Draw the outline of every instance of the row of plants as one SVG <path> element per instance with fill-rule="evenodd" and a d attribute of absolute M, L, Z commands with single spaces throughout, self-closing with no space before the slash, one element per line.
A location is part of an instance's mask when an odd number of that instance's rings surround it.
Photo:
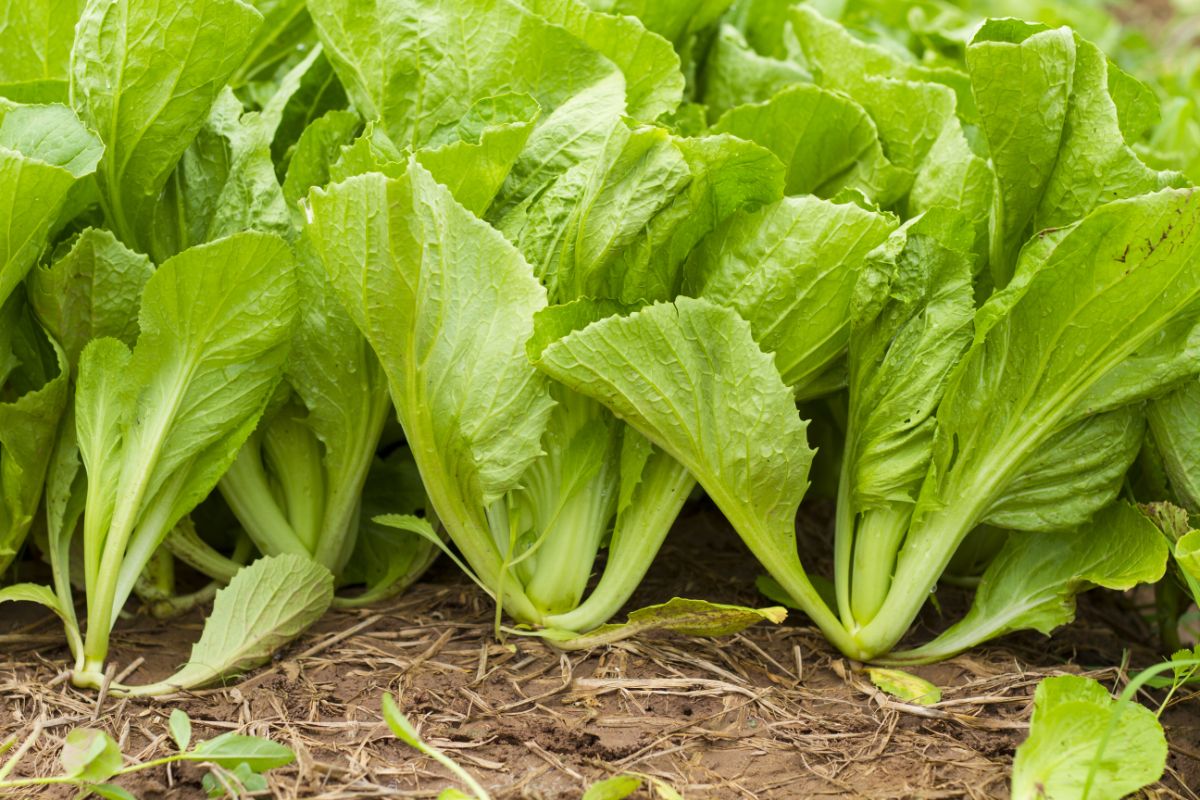
<path fill-rule="evenodd" d="M 369 604 L 401 593 L 444 551 L 495 601 L 497 635 L 540 635 L 562 648 L 585 648 L 658 629 L 713 636 L 798 611 L 848 658 L 894 665 L 934 662 L 1014 630 L 1050 631 L 1072 620 L 1078 591 L 1156 584 L 1165 646 L 1180 649 L 1180 620 L 1200 594 L 1200 426 L 1200 118 L 1196 48 L 1155 49 L 1090 6 L 1022 9 L 1044 23 L 1008 18 L 1004 4 L 661 0 L 196 0 L 8 0 L 0 23 L 0 568 L 12 576 L 0 600 L 41 602 L 63 620 L 75 686 L 124 695 L 159 695 L 208 684 L 261 664 L 331 607 Z M 756 610 L 676 597 L 618 620 L 686 502 L 703 491 L 766 570 L 758 588 L 776 605 Z M 108 644 L 119 615 L 134 602 L 162 617 L 214 602 L 190 661 L 167 680 L 135 687 L 112 681 Z M 974 588 L 971 608 L 931 640 L 912 642 L 912 625 L 942 582 Z M 821 493 L 837 502 L 828 553 L 798 550 L 794 524 L 802 499 Z"/>

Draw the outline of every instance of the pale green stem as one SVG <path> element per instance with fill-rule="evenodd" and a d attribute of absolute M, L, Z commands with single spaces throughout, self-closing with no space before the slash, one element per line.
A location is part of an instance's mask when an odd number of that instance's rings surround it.
<path fill-rule="evenodd" d="M 896 504 L 891 508 L 866 510 L 860 517 L 855 538 L 851 612 L 860 627 L 870 622 L 883 606 L 891 584 L 897 554 L 907 532 L 911 509 L 909 504 Z"/>
<path fill-rule="evenodd" d="M 674 458 L 656 449 L 644 470 L 641 485 L 631 505 L 618 516 L 604 571 L 596 587 L 583 603 L 568 612 L 547 617 L 545 624 L 549 627 L 585 633 L 609 621 L 629 599 L 641 582 L 696 483 L 690 472 Z"/>

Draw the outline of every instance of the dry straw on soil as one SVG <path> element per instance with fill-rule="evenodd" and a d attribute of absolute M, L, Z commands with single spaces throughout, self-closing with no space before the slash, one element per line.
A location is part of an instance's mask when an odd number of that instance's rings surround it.
<path fill-rule="evenodd" d="M 297 763 L 271 773 L 271 796 L 317 800 L 369 797 L 434 797 L 447 783 L 444 770 L 395 741 L 379 718 L 380 696 L 391 690 L 427 739 L 456 758 L 500 798 L 578 798 L 586 784 L 619 772 L 658 776 L 691 798 L 1004 798 L 1012 753 L 1027 729 L 1033 687 L 1044 676 L 1066 672 L 1087 674 L 1115 688 L 1128 674 L 1119 665 L 1153 662 L 1149 632 L 1122 598 L 1093 596 L 1081 602 L 1081 621 L 1055 640 L 1023 635 L 917 672 L 943 687 L 943 701 L 931 707 L 908 706 L 877 691 L 853 663 L 837 656 L 802 619 L 718 641 L 665 637 L 625 643 L 590 653 L 561 654 L 535 639 L 511 636 L 503 645 L 492 637 L 492 609 L 479 592 L 447 566 L 442 567 L 394 604 L 358 612 L 334 612 L 272 664 L 233 686 L 154 701 L 102 699 L 70 689 L 62 672 L 66 654 L 50 621 L 33 618 L 11 623 L 0 641 L 0 739 L 26 736 L 38 724 L 44 731 L 22 762 L 25 775 L 54 773 L 62 735 L 73 725 L 100 725 L 111 731 L 131 759 L 147 760 L 170 750 L 165 718 L 176 705 L 191 714 L 199 736 L 237 730 L 270 737 L 296 750 Z M 761 602 L 750 590 L 755 568 L 734 538 L 705 512 L 687 518 L 638 599 L 648 602 L 679 594 L 737 602 Z M 138 616 L 122 627 L 114 658 L 138 680 L 162 675 L 183 658 L 199 630 L 199 619 L 163 624 Z M 1172 750 L 1166 779 L 1151 791 L 1161 798 L 1197 798 L 1200 784 L 1200 722 L 1195 699 L 1185 692 L 1164 717 Z M 199 768 L 151 770 L 124 784 L 142 799 L 202 797 Z M 29 797 L 69 797 L 65 791 L 46 789 Z"/>

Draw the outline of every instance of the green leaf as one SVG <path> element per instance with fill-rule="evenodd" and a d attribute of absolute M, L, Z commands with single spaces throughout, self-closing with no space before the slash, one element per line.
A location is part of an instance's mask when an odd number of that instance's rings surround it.
<path fill-rule="evenodd" d="M 138 694 L 153 694 L 200 687 L 247 671 L 268 662 L 273 654 L 300 635 L 329 609 L 333 595 L 333 579 L 327 569 L 300 556 L 284 555 L 261 558 L 238 572 L 227 586 L 219 591 L 200 638 L 193 648 L 188 663 L 172 676 L 150 687 L 138 687 L 132 691 Z M 209 742 L 197 745 L 194 752 L 207 754 Z"/>
<path fill-rule="evenodd" d="M 984 522 L 998 527 L 1026 531 L 1058 531 L 1086 523 L 1095 513 L 1115 499 L 1122 486 L 1126 474 L 1141 448 L 1145 426 L 1143 413 L 1138 407 L 1125 407 L 1114 411 L 1086 418 L 1051 438 L 1007 488 L 1004 493 L 987 512 Z"/>
<path fill-rule="evenodd" d="M 713 24 L 732 5 L 732 0 L 588 0 L 590 7 L 610 13 L 636 17 L 649 29 L 680 46 L 693 34 Z"/>
<path fill-rule="evenodd" d="M 307 555 L 338 576 L 353 550 L 359 522 L 361 492 L 391 406 L 386 377 L 368 343 L 338 301 L 321 264 L 306 238 L 297 242 L 300 313 L 284 375 L 295 397 L 263 421 L 221 481 L 221 491 L 259 551 L 269 555 L 288 553 Z"/>
<path fill-rule="evenodd" d="M 583 796 L 582 800 L 624 800 L 642 787 L 643 782 L 640 777 L 633 775 L 618 775 L 597 782 L 588 787 Z"/>
<path fill-rule="evenodd" d="M 256 80 L 269 80 L 280 66 L 295 58 L 297 53 L 301 53 L 310 48 L 315 38 L 312 22 L 307 13 L 304 0 L 251 0 L 250 4 L 263 16 L 263 22 L 258 28 L 241 64 L 228 81 L 235 88 Z"/>
<path fill-rule="evenodd" d="M 496 231 L 461 206 L 421 165 L 410 161 L 405 175 L 397 180 L 371 173 L 311 194 L 312 223 L 307 231 L 348 311 L 378 355 L 390 385 L 393 401 L 436 514 L 485 585 L 498 588 L 502 561 L 482 511 L 515 485 L 525 470 L 541 453 L 541 437 L 552 405 L 545 382 L 527 362 L 523 348 L 532 331 L 533 314 L 545 305 L 545 293 L 522 256 Z M 533 613 L 518 606 L 520 599 L 511 599 L 505 604 L 517 617 Z"/>
<path fill-rule="evenodd" d="M 475 800 L 490 800 L 489 794 L 471 775 L 456 762 L 436 748 L 422 740 L 415 727 L 407 717 L 399 708 L 391 694 L 384 694 L 382 702 L 382 714 L 385 721 L 395 736 L 403 742 L 417 751 L 435 760 L 469 787 Z M 443 790 L 439 797 L 457 798 L 471 796 L 453 789 Z M 447 796 L 446 792 L 454 792 Z"/>
<path fill-rule="evenodd" d="M 395 736 L 410 747 L 421 752 L 426 752 L 427 748 L 416 729 L 404 713 L 400 710 L 391 694 L 385 694 L 382 703 L 382 713 L 385 721 Z"/>
<path fill-rule="evenodd" d="M 190 745 L 192 734 L 191 720 L 185 710 L 177 708 L 172 710 L 169 719 L 169 728 L 172 738 L 181 752 L 187 750 Z"/>
<path fill-rule="evenodd" d="M 703 99 L 710 119 L 718 119 L 732 108 L 750 103 L 760 103 L 768 100 L 778 92 L 794 84 L 811 83 L 811 74 L 799 64 L 761 54 L 748 44 L 742 33 L 733 25 L 722 23 L 710 49 L 705 63 Z"/>
<path fill-rule="evenodd" d="M 730 517 L 750 516 L 778 537 L 778 548 L 794 552 L 794 514 L 807 484 L 807 471 L 812 455 L 805 441 L 805 428 L 770 359 L 755 345 L 747 323 L 734 311 L 701 299 L 681 298 L 674 304 L 656 304 L 626 317 L 609 317 L 547 346 L 536 363 L 538 368 L 575 390 L 601 401 L 646 437 L 684 463 Z M 665 347 L 674 357 L 668 362 L 658 356 Z"/>
<path fill-rule="evenodd" d="M 934 144 L 948 125 L 956 125 L 955 110 L 965 111 L 971 100 L 971 93 L 965 77 L 956 71 L 932 69 L 906 60 L 880 45 L 859 40 L 845 27 L 825 17 L 811 5 L 797 5 L 790 10 L 789 21 L 816 83 L 824 88 L 843 92 L 864 108 L 874 122 L 889 160 L 897 167 L 914 174 L 928 156 Z"/>
<path fill-rule="evenodd" d="M 23 292 L 19 292 L 0 308 L 0 573 L 4 572 L 20 550 L 32 525 L 42 497 L 44 481 L 57 433 L 57 428 L 67 403 L 68 385 L 68 368 L 61 350 L 48 339 L 32 317 L 24 301 Z"/>
<path fill-rule="evenodd" d="M 102 783 L 114 775 L 123 767 L 123 756 L 117 743 L 106 732 L 85 728 L 74 728 L 66 735 L 60 757 L 61 762 L 67 776 L 86 783 Z"/>
<path fill-rule="evenodd" d="M 1175 545 L 1174 552 L 1175 558 L 1181 569 L 1194 580 L 1200 581 L 1200 531 L 1192 530 L 1181 537 Z"/>
<path fill-rule="evenodd" d="M 40 81 L 66 81 L 76 21 L 84 4 L 84 0 L 4 0 L 0 5 L 0 18 L 4 23 L 0 30 L 0 84 L 34 83 Z"/>
<path fill-rule="evenodd" d="M 787 167 L 786 193 L 790 195 L 812 194 L 828 198 L 847 188 L 859 189 L 881 205 L 887 206 L 895 202 L 913 181 L 912 173 L 895 166 L 886 157 L 874 122 L 860 105 L 844 95 L 810 84 L 799 84 L 785 89 L 764 101 L 733 108 L 721 117 L 712 130 L 719 133 L 729 133 L 756 142 L 775 153 Z"/>
<path fill-rule="evenodd" d="M 22 584 L 14 584 L 0 588 L 0 602 L 33 602 L 44 606 L 59 614 L 59 604 L 56 596 L 50 588 L 35 584 L 24 583 Z"/>
<path fill-rule="evenodd" d="M 989 152 L 997 180 L 998 193 L 993 257 L 995 270 L 1008 270 L 1007 262 L 1025 240 L 1058 155 L 1069 107 L 1076 56 L 1076 40 L 1068 28 L 1051 29 L 1011 20 L 986 22 L 966 52 L 966 60 L 978 102 L 982 128 L 990 145 Z"/>
<path fill-rule="evenodd" d="M 565 649 L 585 649 L 612 643 L 655 631 L 667 631 L 685 636 L 714 637 L 731 635 L 759 622 L 782 623 L 787 615 L 785 609 L 776 607 L 758 609 L 683 598 L 674 598 L 668 602 L 647 607 L 630 612 L 626 622 L 603 625 L 583 635 L 567 631 L 548 630 L 543 634 L 559 647 Z"/>
<path fill-rule="evenodd" d="M 1147 417 L 1154 444 L 1162 459 L 1171 488 L 1180 502 L 1193 512 L 1200 512 L 1200 438 L 1196 435 L 1200 428 L 1200 381 L 1192 380 L 1183 387 L 1152 402 L 1147 407 Z"/>
<path fill-rule="evenodd" d="M 295 753 L 285 746 L 263 738 L 232 733 L 221 734 L 213 739 L 198 743 L 187 755 L 186 760 L 209 762 L 228 769 L 235 770 L 244 764 L 255 773 L 260 773 L 290 764 L 295 760 Z"/>
<path fill-rule="evenodd" d="M 106 215 L 118 238 L 134 249 L 146 252 L 154 206 L 173 169 L 204 123 L 222 87 L 242 61 L 262 21 L 262 15 L 239 0 L 196 0 L 190 3 L 186 14 L 154 0 L 88 0 L 77 29 L 72 58 L 72 97 L 84 122 L 98 133 L 106 148 L 98 175 Z"/>
<path fill-rule="evenodd" d="M 526 93 L 484 99 L 474 104 L 457 127 L 457 140 L 423 149 L 417 153 L 417 159 L 439 182 L 448 187 L 459 202 L 478 216 L 483 216 L 503 185 L 528 141 L 541 110 L 536 101 Z"/>
<path fill-rule="evenodd" d="M 652 121 L 675 110 L 681 102 L 685 84 L 678 57 L 670 43 L 655 33 L 650 32 L 635 18 L 618 13 L 599 13 L 578 0 L 521 0 L 525 6 L 551 23 L 561 26 L 616 64 L 624 75 L 626 83 L 626 113 L 635 119 Z"/>
<path fill-rule="evenodd" d="M 1044 679 L 1036 690 L 1029 737 L 1017 749 L 1012 772 L 1012 796 L 1014 800 L 1037 800 L 1056 797 L 1082 797 L 1090 765 L 1096 763 L 1096 774 L 1088 795 L 1089 800 L 1119 800 L 1158 780 L 1166 766 L 1167 744 L 1160 723 L 1151 711 L 1135 703 L 1118 703 L 1097 681 L 1077 676 L 1065 675 Z M 1096 753 L 1102 741 L 1108 742 L 1102 754 Z M 1105 734 L 1114 722 L 1116 726 L 1110 737 Z"/>
<path fill-rule="evenodd" d="M 853 296 L 849 342 L 850 418 L 846 444 L 850 513 L 914 503 L 928 466 L 936 427 L 935 413 L 950 374 L 970 341 L 973 311 L 971 235 L 960 215 L 939 208 L 907 223 L 867 257 Z"/>
<path fill-rule="evenodd" d="M 259 111 L 247 111 L 231 89 L 223 89 L 213 105 L 207 121 L 185 153 L 154 208 L 154 230 L 150 238 L 151 254 L 160 261 L 194 244 L 211 241 L 236 232 L 251 230 L 274 233 L 291 240 L 293 232 L 292 219 L 272 158 L 271 147 L 289 101 L 299 90 L 305 75 L 322 54 L 318 46 L 284 75 Z"/>
<path fill-rule="evenodd" d="M 46 246 L 48 238 L 78 181 L 94 171 L 102 152 L 101 144 L 66 107 L 57 105 L 19 106 L 0 99 L 0 305 L 4 304 Z"/>
<path fill-rule="evenodd" d="M 1140 583 L 1155 583 L 1164 575 L 1169 549 L 1161 533 L 1139 510 L 1125 503 L 1115 503 L 1099 513 L 1093 521 L 1075 530 L 1053 533 L 1013 533 L 982 576 L 971 607 L 967 614 L 930 643 L 889 657 L 892 662 L 920 663 L 947 658 L 987 640 L 1016 630 L 1031 629 L 1049 635 L 1054 629 L 1075 619 L 1075 595 L 1094 586 L 1125 591 Z"/>
<path fill-rule="evenodd" d="M 787 198 L 752 213 L 736 213 L 694 250 L 686 266 L 685 292 L 734 308 L 749 322 L 756 341 L 765 352 L 772 353 L 783 380 L 801 397 L 809 396 L 811 383 L 843 355 L 849 339 L 851 298 L 868 253 L 886 238 L 896 224 L 891 217 L 863 210 L 855 204 L 836 204 L 810 197 Z"/>
<path fill-rule="evenodd" d="M 994 279 L 1001 287 L 1010 278 L 1018 250 L 1032 232 L 1073 223 L 1104 202 L 1181 184 L 1182 176 L 1158 172 L 1144 165 L 1125 142 L 1110 85 L 1108 61 L 1098 48 L 1064 28 L 1054 29 L 1013 20 L 991 20 L 977 32 L 967 52 L 967 64 L 997 178 L 998 196 L 993 227 L 991 261 Z"/>
<path fill-rule="evenodd" d="M 105 800 L 137 800 L 136 796 L 123 788 L 114 784 L 105 783 L 89 785 L 87 790 Z"/>
<path fill-rule="evenodd" d="M 355 0 L 313 0 L 308 7 L 330 59 L 355 106 L 367 121 L 381 121 L 388 136 L 399 145 L 417 148 L 429 142 L 441 127 L 457 123 L 479 99 L 514 93 L 531 95 L 544 111 L 539 132 L 531 143 L 531 170 L 542 170 L 550 158 L 561 163 L 575 163 L 580 153 L 589 152 L 595 133 L 624 111 L 625 79 L 613 63 L 566 30 L 510 0 L 492 0 L 482 3 L 459 0 L 405 0 L 385 6 L 365 6 Z M 465 19 L 472 21 L 468 31 L 461 26 Z M 529 52 L 538 52 L 537 59 L 527 58 Z"/>
<path fill-rule="evenodd" d="M 75 366 L 85 345 L 93 338 L 114 337 L 132 348 L 138 333 L 138 313 L 142 291 L 154 268 L 149 259 L 126 248 L 107 230 L 88 228 L 75 240 L 67 253 L 47 266 L 40 266 L 31 273 L 28 284 L 31 303 L 50 333 L 66 352 L 69 363 Z"/>
<path fill-rule="evenodd" d="M 672 136 L 659 127 L 629 127 L 621 122 L 610 129 L 602 154 L 565 172 L 533 203 L 521 205 L 499 214 L 497 225 L 528 259 L 556 302 L 565 303 L 583 297 L 614 299 L 628 305 L 673 298 L 681 289 L 683 263 L 691 251 L 711 230 L 740 209 L 778 200 L 782 193 L 783 169 L 777 158 L 763 148 L 728 135 L 688 139 Z"/>
<path fill-rule="evenodd" d="M 201 786 L 209 797 L 219 800 L 230 796 L 229 787 L 235 791 L 242 790 L 247 794 L 262 792 L 267 792 L 269 785 L 267 779 L 262 775 L 253 771 L 249 764 L 244 762 L 238 764 L 234 769 L 230 770 L 218 766 L 203 776 L 201 780 Z"/>
<path fill-rule="evenodd" d="M 301 135 L 295 146 L 282 188 L 289 209 L 298 209 L 300 203 L 312 187 L 326 185 L 331 180 L 331 167 L 337 160 L 343 146 L 350 144 L 362 124 L 357 114 L 342 110 L 333 110 L 312 122 Z"/>
<path fill-rule="evenodd" d="M 885 692 L 908 702 L 926 706 L 938 703 L 941 699 L 941 690 L 934 684 L 910 673 L 894 669 L 871 667 L 866 670 L 873 684 Z"/>

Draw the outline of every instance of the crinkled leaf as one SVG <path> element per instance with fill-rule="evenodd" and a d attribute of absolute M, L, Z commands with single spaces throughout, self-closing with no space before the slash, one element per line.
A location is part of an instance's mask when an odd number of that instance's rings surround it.
<path fill-rule="evenodd" d="M 787 198 L 754 212 L 735 214 L 697 247 L 686 265 L 685 292 L 734 308 L 750 323 L 756 341 L 765 352 L 772 353 L 783 380 L 801 397 L 809 395 L 809 385 L 844 353 L 849 337 L 850 302 L 867 254 L 887 237 L 896 224 L 891 217 L 863 210 L 855 204 L 837 204 L 810 197 Z"/>
<path fill-rule="evenodd" d="M 271 146 L 288 103 L 300 87 L 304 76 L 322 54 L 318 46 L 285 74 L 259 111 L 247 111 L 232 90 L 226 87 L 216 99 L 206 123 L 185 153 L 154 209 L 154 230 L 150 238 L 152 256 L 162 260 L 190 246 L 242 231 L 255 230 L 292 238 L 291 215 L 272 159 Z"/>
<path fill-rule="evenodd" d="M 811 74 L 800 65 L 793 62 L 762 55 L 749 45 L 740 31 L 732 25 L 723 22 L 710 48 L 705 64 L 703 97 L 710 119 L 717 119 L 731 109 L 749 103 L 760 103 L 768 100 L 778 92 L 794 84 L 811 82 Z"/>
<path fill-rule="evenodd" d="M 525 94 L 482 99 L 473 106 L 458 126 L 455 140 L 420 150 L 417 155 L 418 161 L 441 183 L 447 186 L 458 201 L 478 216 L 483 216 L 506 180 L 529 139 L 541 110 L 534 98 Z"/>
<path fill-rule="evenodd" d="M 622 123 L 612 127 L 602 156 L 567 171 L 531 205 L 519 206 L 499 216 L 498 225 L 526 256 L 556 302 L 568 302 L 579 297 L 610 298 L 629 305 L 674 298 L 681 286 L 683 261 L 706 234 L 738 210 L 777 200 L 782 194 L 783 165 L 765 149 L 728 135 L 688 139 L 672 136 L 661 128 L 630 128 Z"/>
<path fill-rule="evenodd" d="M 998 198 L 994 211 L 991 262 L 995 283 L 1003 286 L 1011 276 L 1017 252 L 1030 233 L 1072 223 L 1102 203 L 1178 184 L 1180 177 L 1146 168 L 1126 143 L 1120 127 L 1119 112 L 1109 91 L 1108 61 L 1097 47 L 1064 28 L 1054 29 L 1015 20 L 991 20 L 977 32 L 967 52 L 967 64 L 997 178 Z"/>
<path fill-rule="evenodd" d="M 263 19 L 259 13 L 239 0 L 194 0 L 184 10 L 152 0 L 89 0 L 78 25 L 72 57 L 73 100 L 84 122 L 98 133 L 106 148 L 98 173 L 106 214 L 119 238 L 133 248 L 146 252 L 155 204 L 172 171 L 208 116 L 211 107 L 228 78 L 241 63 Z M 180 53 L 191 53 L 192 57 L 181 60 Z"/>
<path fill-rule="evenodd" d="M 238 572 L 230 583 L 218 592 L 210 615 L 186 665 L 153 688 L 164 691 L 195 688 L 242 673 L 269 661 L 273 654 L 300 635 L 329 609 L 333 596 L 333 577 L 326 568 L 300 556 L 285 555 L 261 558 Z M 231 767 L 236 765 L 237 748 L 229 744 L 230 755 L 221 762 L 212 754 L 220 738 L 196 745 L 193 751 L 199 760 L 211 760 Z"/>
<path fill-rule="evenodd" d="M 298 209 L 300 203 L 312 187 L 326 185 L 331 179 L 330 169 L 340 155 L 342 147 L 350 144 L 362 124 L 357 114 L 343 110 L 332 110 L 312 122 L 300 136 L 291 159 L 282 188 L 289 209 Z"/>
<path fill-rule="evenodd" d="M 93 338 L 114 337 L 132 348 L 138 333 L 138 313 L 142 291 L 154 268 L 148 257 L 127 249 L 108 230 L 88 228 L 76 239 L 67 253 L 47 266 L 40 266 L 32 272 L 28 284 L 31 302 L 42 322 L 65 350 L 69 362 L 74 368 L 85 345 Z"/>
<path fill-rule="evenodd" d="M 390 383 L 392 398 L 436 513 L 485 583 L 496 586 L 501 564 L 483 516 L 483 507 L 514 487 L 529 464 L 541 454 L 540 440 L 552 406 L 544 379 L 528 364 L 523 348 L 532 331 L 533 314 L 545 305 L 545 292 L 520 254 L 496 231 L 461 206 L 421 165 L 410 161 L 405 175 L 397 180 L 371 173 L 311 194 L 312 222 L 307 232 L 348 311 L 377 354 Z"/>
<path fill-rule="evenodd" d="M 560 25 L 617 65 L 625 76 L 626 88 L 626 113 L 636 119 L 651 121 L 675 110 L 681 101 L 685 83 L 678 57 L 670 43 L 657 34 L 649 31 L 635 18 L 619 13 L 598 13 L 579 0 L 521 0 L 527 8 L 554 24 Z"/>
<path fill-rule="evenodd" d="M 1089 389 L 1192 305 L 1200 291 L 1200 272 L 1193 268 L 1200 249 L 1200 194 L 1170 190 L 1105 205 L 1071 228 L 1035 241 L 1026 251 L 1013 283 L 990 299 L 976 316 L 976 337 L 971 349 L 956 368 L 938 412 L 933 465 L 919 504 L 931 515 L 952 506 L 960 520 L 978 521 L 1060 430 Z M 1119 308 L 1121 324 L 1112 323 Z"/>
<path fill-rule="evenodd" d="M 523 164 L 517 167 L 512 192 L 522 197 L 545 182 L 545 174 L 570 165 L 594 149 L 597 139 L 625 108 L 625 78 L 615 64 L 568 31 L 511 0 L 488 0 L 482 3 L 463 0 L 408 0 L 387 4 L 363 4 L 353 0 L 311 0 L 308 6 L 328 55 L 359 112 L 369 121 L 379 121 L 395 143 L 416 148 L 427 144 L 444 126 L 455 125 L 479 99 L 514 93 L 532 95 L 544 113 L 531 137 Z"/>
<path fill-rule="evenodd" d="M 748 324 L 734 310 L 705 300 L 681 297 L 673 304 L 658 303 L 628 316 L 607 318 L 545 347 L 536 363 L 541 370 L 570 388 L 600 401 L 636 430 L 687 467 L 729 519 L 748 546 L 826 632 L 834 635 L 834 625 L 803 571 L 795 547 L 795 512 L 805 491 L 812 454 L 790 390 L 782 382 L 772 360 L 755 343 Z"/>
<path fill-rule="evenodd" d="M 904 225 L 867 257 L 856 287 L 851 312 L 849 347 L 850 398 L 849 425 L 845 447 L 849 482 L 845 513 L 852 514 L 869 509 L 885 509 L 915 502 L 931 456 L 936 423 L 934 415 L 951 372 L 970 341 L 974 305 L 972 283 L 971 234 L 960 215 L 938 209 Z"/>
<path fill-rule="evenodd" d="M 879 45 L 863 41 L 853 36 L 847 28 L 825 17 L 811 5 L 797 5 L 791 9 L 789 20 L 816 83 L 826 88 L 844 92 L 865 109 L 875 123 L 889 160 L 899 168 L 915 173 L 947 125 L 956 124 L 955 110 L 969 102 L 970 93 L 965 76 L 953 71 L 940 71 L 920 66 Z"/>

